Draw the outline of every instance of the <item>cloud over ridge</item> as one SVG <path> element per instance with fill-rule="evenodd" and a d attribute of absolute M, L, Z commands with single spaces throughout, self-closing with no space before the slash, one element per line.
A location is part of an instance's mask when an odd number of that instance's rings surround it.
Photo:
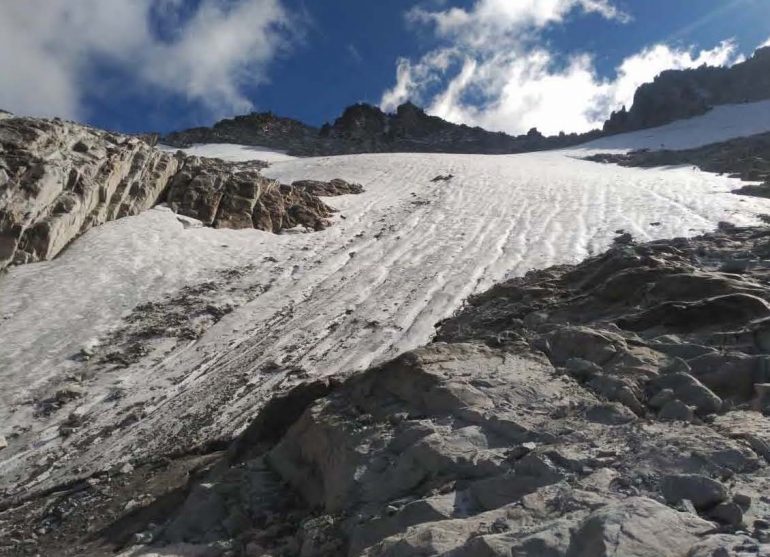
<path fill-rule="evenodd" d="M 562 23 L 572 16 L 591 14 L 622 24 L 631 21 L 631 16 L 621 11 L 609 0 L 526 0 L 519 2 L 500 0 L 477 0 L 470 9 L 452 8 L 434 11 L 416 8 L 406 14 L 407 22 L 422 29 L 428 27 L 442 44 L 416 60 L 404 58 L 398 60 L 395 85 L 383 93 L 380 107 L 389 111 L 408 98 L 425 105 L 428 112 L 454 122 L 480 126 L 492 130 L 520 134 L 536 126 L 544 133 L 583 132 L 600 126 L 612 110 L 631 104 L 636 88 L 665 69 L 678 69 L 709 65 L 731 64 L 738 60 L 734 42 L 725 41 L 710 49 L 697 51 L 656 44 L 626 58 L 618 65 L 613 79 L 598 76 L 592 56 L 587 53 L 573 53 L 564 58 L 551 51 L 541 38 L 543 30 Z"/>

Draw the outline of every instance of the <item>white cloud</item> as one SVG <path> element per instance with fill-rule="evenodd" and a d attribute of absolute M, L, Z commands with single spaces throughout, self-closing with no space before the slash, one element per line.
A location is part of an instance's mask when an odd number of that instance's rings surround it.
<path fill-rule="evenodd" d="M 477 0 L 472 9 L 453 8 L 443 11 L 431 12 L 418 7 L 413 9 L 407 13 L 408 20 L 416 23 L 433 24 L 438 35 L 452 38 L 465 45 L 486 50 L 498 40 L 509 42 L 514 33 L 530 29 L 542 28 L 550 24 L 563 21 L 568 14 L 575 10 L 581 10 L 587 13 L 596 13 L 608 19 L 628 20 L 629 16 L 616 8 L 607 0 Z"/>
<path fill-rule="evenodd" d="M 550 25 L 563 24 L 572 13 L 596 13 L 606 19 L 627 22 L 630 18 L 606 0 L 525 0 L 514 2 L 503 0 L 477 0 L 471 10 L 455 8 L 434 12 L 419 9 L 410 11 L 406 18 L 417 25 L 430 25 L 445 44 L 416 61 L 399 60 L 395 86 L 383 94 L 381 105 L 387 111 L 408 99 L 425 104 L 428 112 L 454 122 L 481 126 L 491 130 L 522 133 L 535 126 L 547 135 L 565 131 L 583 132 L 600 126 L 613 110 L 631 104 L 636 88 L 665 69 L 694 67 L 702 64 L 721 65 L 736 61 L 734 44 L 729 41 L 697 53 L 660 44 L 652 46 L 622 61 L 611 80 L 598 77 L 592 57 L 585 53 L 572 54 L 565 59 L 555 56 L 540 40 L 538 33 Z M 437 82 L 441 90 L 435 92 Z"/>
<path fill-rule="evenodd" d="M 108 65 L 126 77 L 125 89 L 141 88 L 181 95 L 201 104 L 214 114 L 246 110 L 252 106 L 243 93 L 243 87 L 258 84 L 265 79 L 267 65 L 286 43 L 290 21 L 279 0 L 203 0 L 192 13 L 185 12 L 185 2 L 178 0 L 25 0 L 21 2 L 9 1 L 0 3 L 0 107 L 22 114 L 55 115 L 76 118 L 84 118 L 83 95 L 98 90 L 96 67 Z M 174 31 L 167 37 L 158 37 L 157 26 L 165 24 Z"/>

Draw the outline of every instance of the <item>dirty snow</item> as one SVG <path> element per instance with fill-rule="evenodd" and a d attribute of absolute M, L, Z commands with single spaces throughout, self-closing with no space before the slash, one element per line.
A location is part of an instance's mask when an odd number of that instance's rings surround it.
<path fill-rule="evenodd" d="M 639 170 L 578 160 L 574 150 L 513 155 L 371 154 L 276 161 L 264 174 L 284 181 L 341 178 L 363 184 L 366 193 L 327 199 L 339 212 L 332 227 L 322 232 L 274 234 L 251 230 L 217 230 L 194 226 L 162 207 L 92 229 L 55 260 L 13 268 L 0 279 L 0 434 L 21 433 L 0 456 L 0 485 L 20 481 L 29 470 L 28 461 L 48 449 L 62 467 L 36 479 L 51 482 L 77 467 L 96 469 L 138 454 L 167 450 L 170 438 L 185 446 L 235 432 L 248 421 L 270 393 L 307 378 L 360 369 L 430 340 L 435 322 L 451 314 L 467 296 L 505 278 L 558 263 L 573 263 L 606 249 L 620 228 L 641 240 L 699 234 L 725 220 L 741 225 L 756 224 L 756 214 L 770 213 L 770 201 L 729 194 L 740 182 L 688 168 Z M 213 278 L 219 270 L 253 265 L 246 279 L 269 289 L 210 328 L 202 337 L 158 362 L 141 363 L 107 373 L 90 373 L 72 355 L 116 326 L 135 305 L 171 294 L 186 285 Z M 89 392 L 79 404 L 87 419 L 80 431 L 63 442 L 55 426 L 72 408 L 46 420 L 31 418 L 33 402 L 76 375 Z M 691 146 L 697 137 L 713 139 L 714 115 L 686 121 L 677 144 Z M 108 427 L 124 418 L 128 408 L 141 408 L 141 420 L 118 434 Z M 644 141 L 676 143 L 668 125 L 658 131 L 644 131 Z M 209 146 L 208 154 L 234 155 L 252 148 Z M 613 138 L 615 145 L 640 145 L 639 134 Z M 108 396 L 117 386 L 128 395 L 116 402 Z M 455 175 L 450 181 L 431 182 L 436 175 Z M 222 283 L 222 300 L 231 295 Z M 88 437 L 89 446 L 75 444 Z"/>

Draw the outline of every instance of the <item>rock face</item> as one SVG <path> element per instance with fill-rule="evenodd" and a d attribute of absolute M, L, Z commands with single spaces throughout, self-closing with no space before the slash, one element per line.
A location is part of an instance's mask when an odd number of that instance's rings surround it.
<path fill-rule="evenodd" d="M 751 58 L 730 68 L 705 66 L 695 69 L 663 71 L 652 83 L 644 84 L 636 91 L 632 107 L 613 113 L 602 129 L 611 134 L 658 126 L 680 119 L 701 115 L 715 105 L 751 102 L 770 98 L 770 47 L 765 47 L 757 50 Z"/>
<path fill-rule="evenodd" d="M 210 128 L 198 127 L 168 134 L 162 138 L 162 142 L 169 145 L 180 147 L 187 147 L 196 143 L 233 143 L 245 145 L 253 145 L 288 150 L 292 152 L 303 152 L 309 145 L 316 144 L 318 137 L 318 128 L 306 125 L 296 120 L 277 116 L 270 112 L 263 113 L 253 113 L 219 121 Z"/>
<path fill-rule="evenodd" d="M 180 167 L 180 159 L 156 150 L 140 139 L 113 134 L 58 120 L 49 121 L 26 118 L 5 118 L 0 121 L 0 269 L 11 263 L 23 263 L 52 258 L 76 237 L 92 227 L 117 218 L 136 214 L 153 206 L 161 198 L 168 182 Z"/>
<path fill-rule="evenodd" d="M 338 180 L 327 182 L 301 182 L 296 185 L 283 185 L 262 176 L 259 171 L 267 165 L 261 162 L 237 163 L 167 153 L 156 149 L 145 139 L 119 135 L 64 121 L 8 117 L 0 120 L 0 269 L 9 265 L 51 259 L 77 237 L 93 227 L 118 218 L 137 214 L 165 200 L 178 213 L 201 220 L 205 225 L 228 228 L 253 228 L 275 232 L 301 225 L 308 229 L 320 230 L 328 226 L 332 210 L 318 197 L 362 192 L 361 186 Z"/>
<path fill-rule="evenodd" d="M 334 211 L 319 199 L 318 195 L 337 195 L 362 191 L 361 186 L 349 184 L 341 180 L 284 185 L 259 175 L 260 163 L 233 163 L 197 157 L 185 158 L 184 165 L 169 183 L 167 202 L 174 212 L 200 220 L 205 224 L 219 228 L 255 228 L 276 233 L 300 225 L 313 230 L 322 230 L 330 224 L 328 220 Z"/>
<path fill-rule="evenodd" d="M 515 153 L 565 147 L 594 139 L 600 135 L 599 131 L 582 134 L 563 134 L 546 138 L 534 130 L 524 135 L 514 136 L 451 123 L 427 114 L 412 103 L 406 103 L 398 107 L 395 114 L 386 114 L 378 108 L 367 104 L 357 104 L 349 107 L 333 122 L 318 129 L 287 118 L 276 117 L 270 113 L 256 113 L 220 121 L 210 128 L 197 128 L 171 133 L 162 138 L 162 142 L 172 146 L 185 147 L 195 143 L 210 143 L 223 142 L 274 147 L 298 156 L 329 155 L 372 152 L 435 152 L 458 153 Z"/>

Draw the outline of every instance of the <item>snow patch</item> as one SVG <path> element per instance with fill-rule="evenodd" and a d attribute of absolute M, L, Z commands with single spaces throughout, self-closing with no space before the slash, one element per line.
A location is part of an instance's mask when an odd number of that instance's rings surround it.
<path fill-rule="evenodd" d="M 213 144 L 194 144 L 191 148 L 182 149 L 189 155 L 212 158 L 217 158 L 228 161 L 239 162 L 255 160 L 259 160 L 267 162 L 272 162 L 292 160 L 296 158 L 287 154 L 283 151 L 272 149 L 267 147 L 227 144 L 211 143 Z M 177 152 L 178 148 L 165 145 L 159 144 L 158 149 L 170 152 Z"/>

